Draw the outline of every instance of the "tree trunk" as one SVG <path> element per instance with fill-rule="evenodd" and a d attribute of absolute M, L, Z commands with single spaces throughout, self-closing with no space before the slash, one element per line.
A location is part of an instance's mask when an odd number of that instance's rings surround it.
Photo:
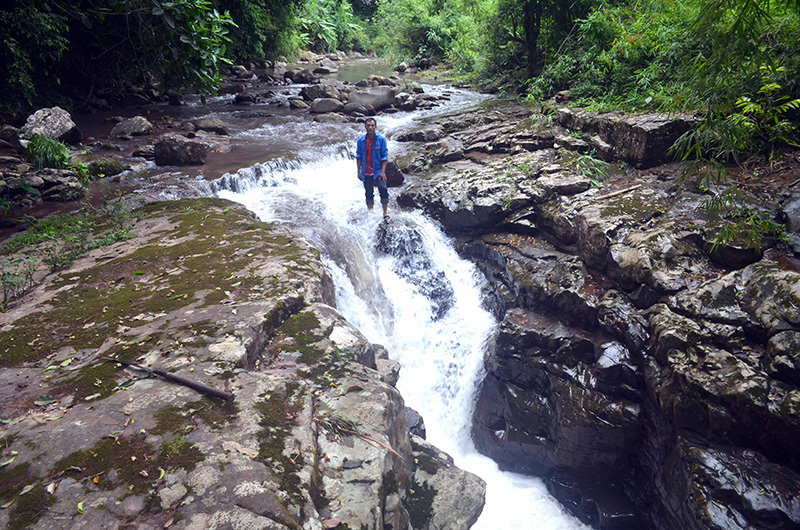
<path fill-rule="evenodd" d="M 523 23 L 527 52 L 527 73 L 529 78 L 534 78 L 538 73 L 538 65 L 539 61 L 538 52 L 538 39 L 540 34 L 543 5 L 544 0 L 525 0 L 523 9 L 524 13 L 523 18 Z"/>

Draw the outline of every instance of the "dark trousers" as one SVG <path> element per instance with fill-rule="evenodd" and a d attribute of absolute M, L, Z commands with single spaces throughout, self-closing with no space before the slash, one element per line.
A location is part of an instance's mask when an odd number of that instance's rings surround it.
<path fill-rule="evenodd" d="M 379 193 L 381 205 L 385 205 L 388 204 L 388 188 L 386 183 L 380 177 L 376 179 L 372 176 L 365 176 L 363 180 L 365 190 L 366 202 L 368 206 L 374 206 L 374 187 L 377 186 Z"/>

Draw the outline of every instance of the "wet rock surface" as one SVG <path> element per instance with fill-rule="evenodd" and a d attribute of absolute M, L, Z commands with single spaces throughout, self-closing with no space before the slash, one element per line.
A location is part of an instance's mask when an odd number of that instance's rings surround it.
<path fill-rule="evenodd" d="M 550 491 L 576 515 L 600 528 L 796 528 L 800 522 L 797 444 L 800 420 L 797 358 L 800 341 L 800 256 L 766 236 L 754 247 L 737 238 L 714 244 L 724 220 L 708 212 L 702 191 L 680 183 L 682 166 L 668 162 L 668 146 L 695 121 L 693 117 L 599 115 L 568 109 L 559 110 L 553 125 L 540 125 L 531 111 L 514 105 L 496 105 L 483 110 L 443 117 L 402 138 L 418 143 L 405 170 L 407 184 L 397 199 L 401 206 L 424 209 L 458 239 L 461 253 L 476 263 L 488 280 L 485 302 L 501 323 L 486 365 L 487 373 L 475 411 L 474 436 L 478 448 L 508 469 L 545 476 Z M 744 191 L 744 205 L 770 218 L 791 220 L 800 192 L 794 185 L 800 170 L 787 163 L 766 186 L 738 176 L 728 183 Z M 591 146 L 607 161 L 601 176 L 586 167 L 585 151 Z M 437 155 L 446 139 L 459 144 L 460 159 Z M 798 237 L 790 221 L 788 240 Z"/>
<path fill-rule="evenodd" d="M 797 241 L 797 168 L 779 163 L 766 181 L 742 178 L 732 184 L 746 192 L 746 205 L 788 224 L 789 250 L 766 237 L 756 249 L 737 239 L 713 246 L 723 221 L 706 213 L 702 191 L 677 185 L 680 166 L 664 163 L 667 143 L 693 120 L 601 115 L 566 109 L 544 126 L 530 108 L 500 103 L 476 111 L 438 117 L 402 139 L 414 144 L 409 162 L 391 164 L 401 206 L 425 209 L 459 239 L 460 252 L 476 262 L 488 280 L 485 302 L 501 323 L 475 414 L 475 440 L 505 468 L 546 476 L 548 489 L 582 519 L 602 528 L 790 528 L 799 526 L 797 441 L 800 332 Z M 477 517 L 484 498 L 481 480 L 457 470 L 449 459 L 405 432 L 410 417 L 394 389 L 399 367 L 380 345 L 370 344 L 331 308 L 331 288 L 313 250 L 297 235 L 249 220 L 231 204 L 183 202 L 151 211 L 138 226 L 138 244 L 94 251 L 74 268 L 48 280 L 0 319 L 0 334 L 24 332 L 22 341 L 3 343 L 0 395 L 3 417 L 0 477 L 0 525 L 26 518 L 43 527 L 107 528 L 133 519 L 151 527 L 204 528 L 235 526 L 273 528 L 359 526 L 468 527 Z M 318 114 L 318 119 L 358 120 L 377 111 L 349 94 L 394 95 L 394 104 L 381 112 L 430 108 L 445 96 L 426 94 L 414 83 L 376 75 L 350 86 L 322 77 L 322 57 L 307 57 L 308 68 L 288 72 L 285 63 L 250 64 L 232 70 L 227 89 L 234 107 L 263 103 L 292 107 L 303 116 L 317 97 L 344 103 L 341 112 Z M 155 140 L 168 129 L 204 144 L 210 156 L 229 148 L 225 122 L 155 120 L 153 133 L 98 144 L 153 159 Z M 26 164 L 20 154 L 19 129 L 3 126 L 0 197 L 33 204 L 51 180 Z M 98 360 L 107 354 L 170 370 L 235 394 L 235 407 Z M 384 250 L 416 259 L 413 233 L 383 238 Z M 435 275 L 416 279 L 447 307 L 449 286 Z M 242 245 L 215 231 L 229 214 L 235 229 L 258 237 Z M 295 79 L 310 85 L 281 99 L 270 90 Z M 586 167 L 587 152 L 614 163 L 601 174 Z M 154 90 L 129 94 L 131 104 L 159 100 Z M 178 233 L 184 216 L 192 217 L 194 235 Z M 272 257 L 269 242 L 296 252 Z M 97 275 L 101 263 L 115 275 Z M 615 163 L 624 158 L 639 170 Z"/>
<path fill-rule="evenodd" d="M 455 468 L 448 456 L 421 442 L 412 447 L 406 425 L 403 399 L 393 386 L 398 369 L 383 347 L 370 343 L 334 309 L 333 285 L 316 251 L 300 236 L 284 228 L 260 222 L 238 204 L 213 198 L 145 204 L 132 240 L 94 250 L 64 271 L 38 276 L 38 284 L 0 316 L 0 415 L 3 419 L 0 476 L 0 527 L 101 528 L 133 524 L 141 528 L 408 528 L 412 519 L 421 527 L 467 528 L 479 516 L 485 486 L 479 478 Z M 234 395 L 231 402 L 174 383 L 103 359 L 116 358 L 159 369 Z M 414 461 L 418 451 L 425 451 L 425 469 Z"/>

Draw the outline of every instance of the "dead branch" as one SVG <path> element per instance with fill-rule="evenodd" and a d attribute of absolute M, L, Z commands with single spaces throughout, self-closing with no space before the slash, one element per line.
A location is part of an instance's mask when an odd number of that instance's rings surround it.
<path fill-rule="evenodd" d="M 625 189 L 620 190 L 604 195 L 595 198 L 596 201 L 607 199 L 616 196 L 632 191 L 639 188 L 643 186 L 643 184 L 638 184 Z"/>

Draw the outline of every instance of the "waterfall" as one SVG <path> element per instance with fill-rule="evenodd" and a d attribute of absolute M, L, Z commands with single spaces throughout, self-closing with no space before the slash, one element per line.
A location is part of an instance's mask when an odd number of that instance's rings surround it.
<path fill-rule="evenodd" d="M 474 265 L 460 258 L 439 226 L 419 212 L 398 211 L 390 201 L 391 226 L 383 226 L 379 204 L 372 213 L 366 210 L 362 184 L 357 179 L 351 146 L 359 129 L 353 129 L 351 138 L 326 149 L 300 153 L 299 162 L 263 164 L 223 176 L 212 184 L 218 195 L 244 204 L 263 220 L 284 223 L 307 236 L 318 248 L 335 281 L 338 310 L 373 342 L 383 344 L 402 366 L 398 387 L 407 404 L 424 417 L 429 441 L 452 456 L 457 466 L 481 476 L 487 483 L 487 498 L 483 514 L 474 528 L 485 530 L 560 529 L 589 528 L 568 514 L 547 492 L 543 482 L 537 478 L 499 471 L 494 462 L 476 452 L 470 437 L 470 427 L 476 394 L 483 375 L 483 358 L 497 325 L 480 303 L 481 277 Z M 379 129 L 400 126 L 398 121 L 388 123 L 379 117 Z M 399 147 L 390 143 L 390 151 Z"/>

